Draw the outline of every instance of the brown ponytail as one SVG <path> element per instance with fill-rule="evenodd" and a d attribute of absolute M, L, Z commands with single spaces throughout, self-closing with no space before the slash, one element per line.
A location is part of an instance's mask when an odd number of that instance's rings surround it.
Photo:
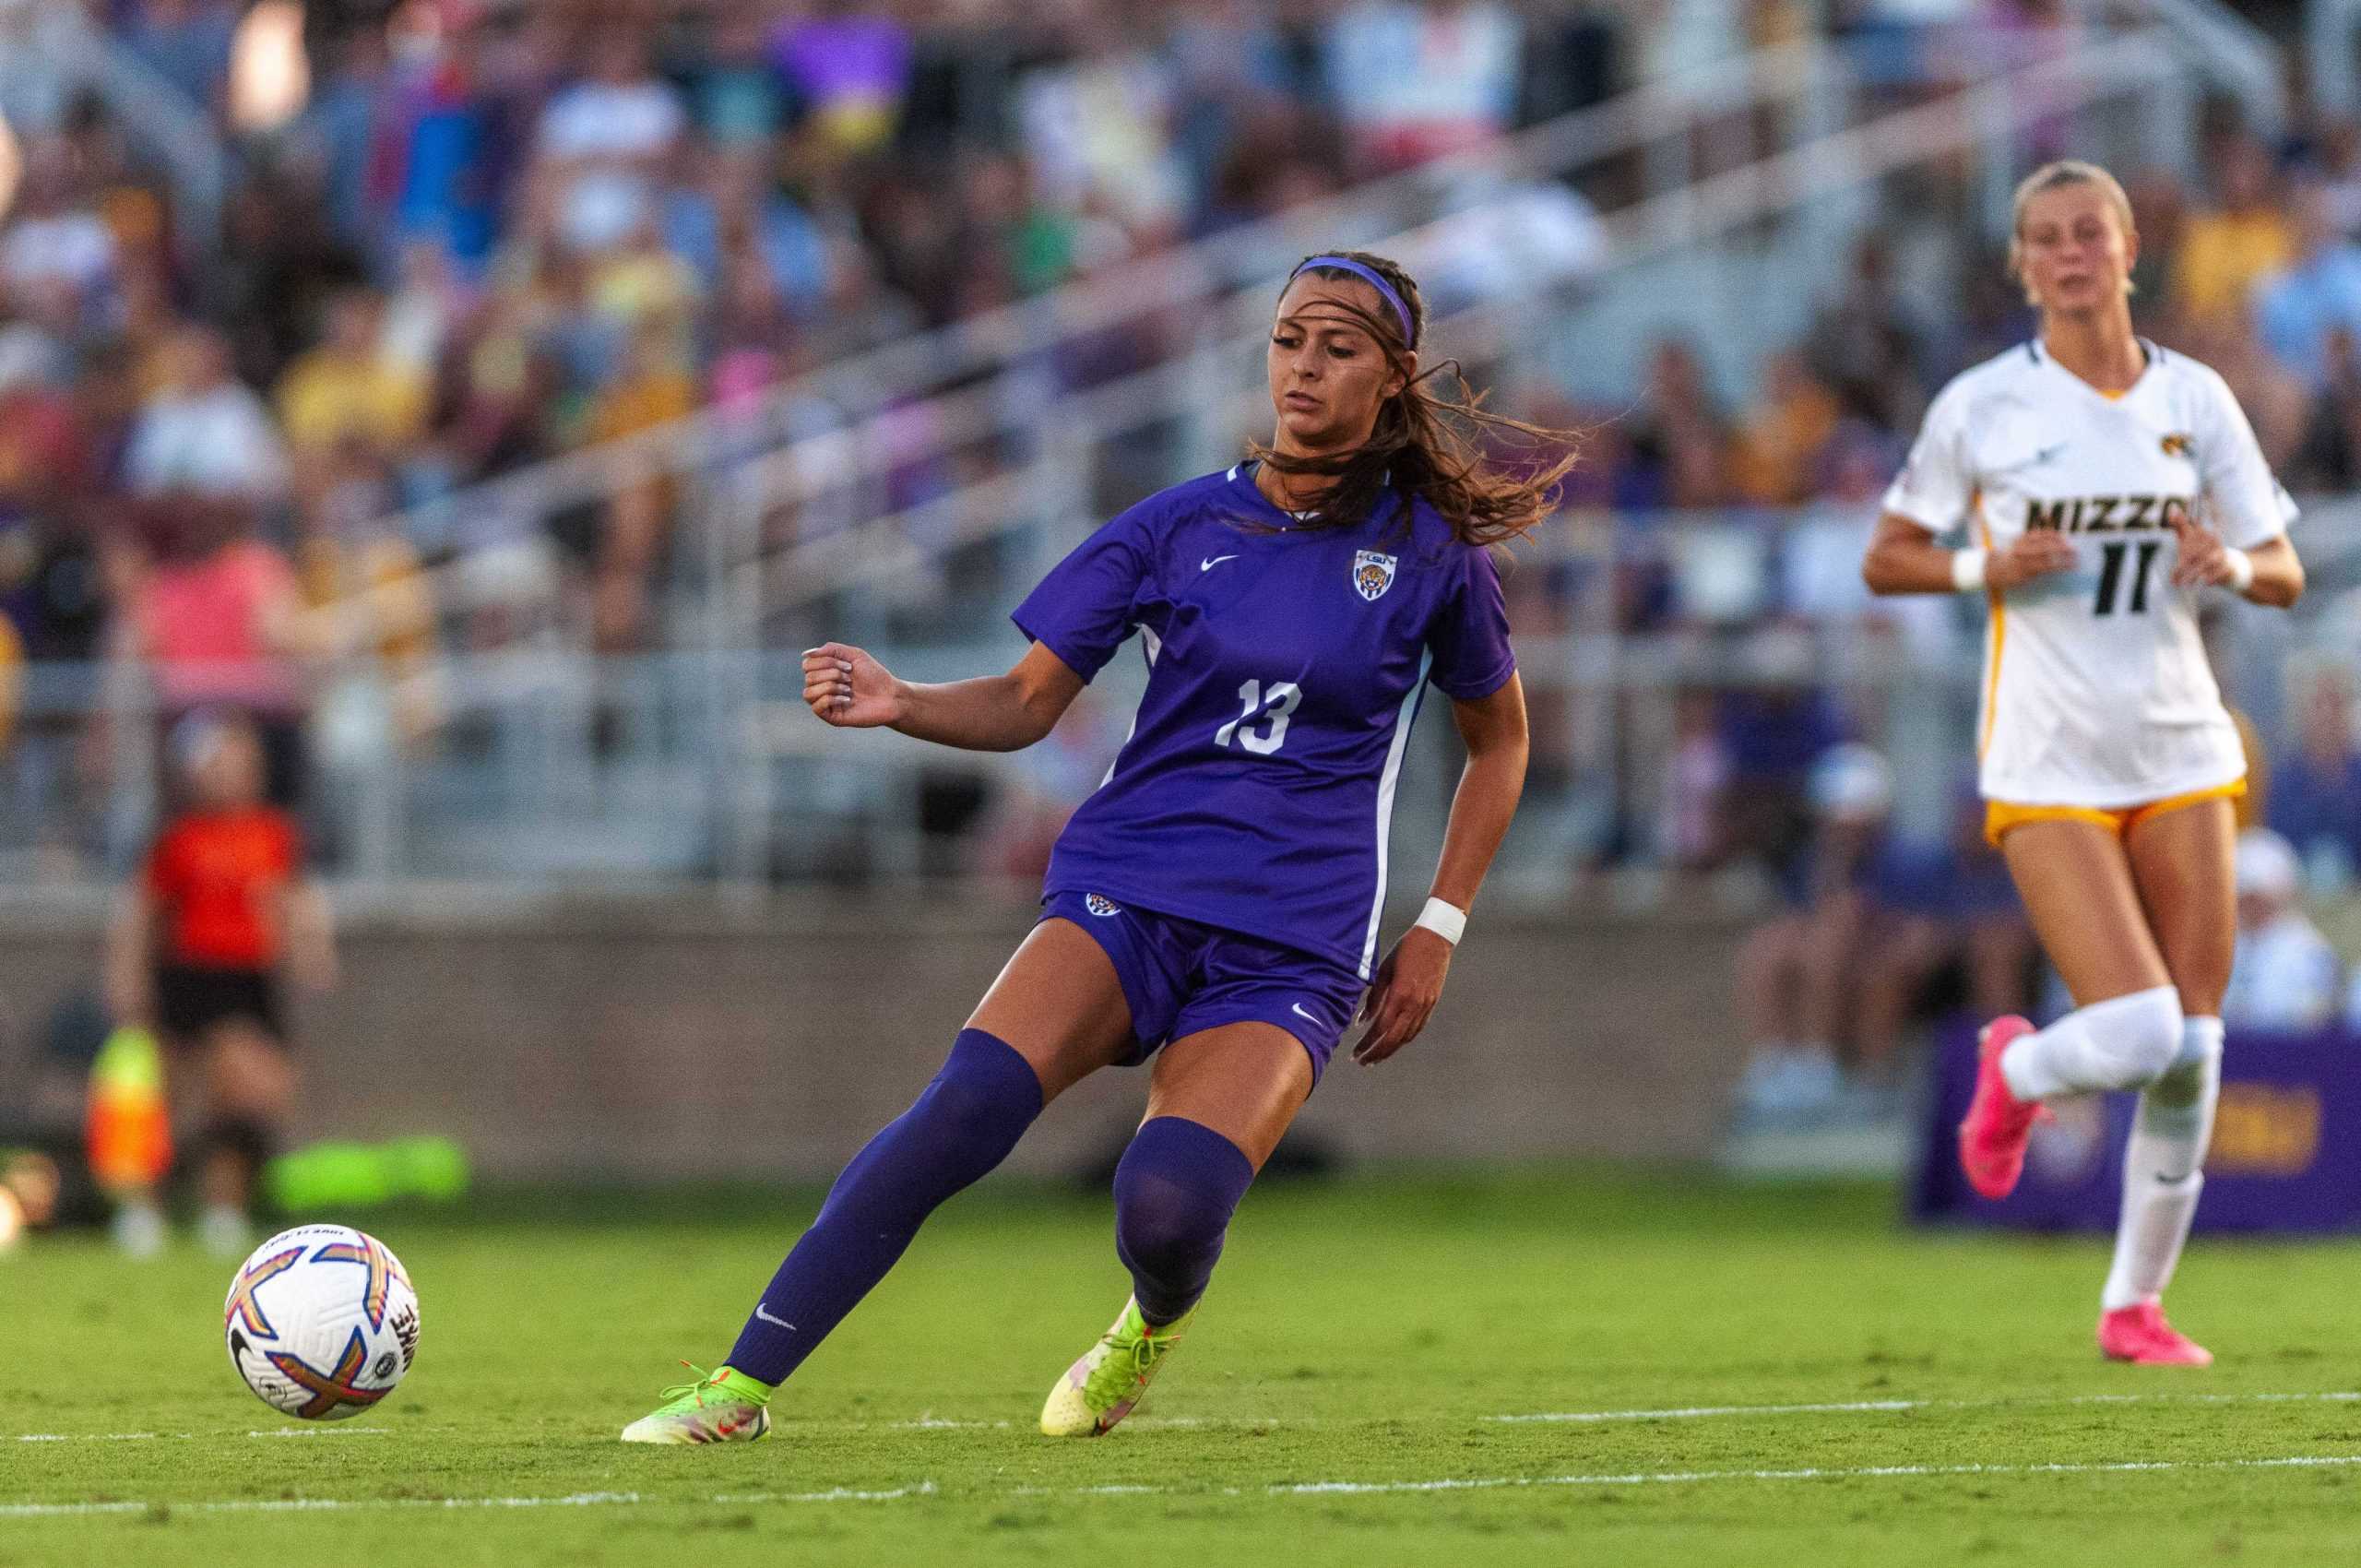
<path fill-rule="evenodd" d="M 1505 542 L 1533 531 L 1553 508 L 1559 482 L 1575 467 L 1577 433 L 1538 426 L 1484 410 L 1485 394 L 1467 386 L 1457 361 L 1445 361 L 1418 374 L 1382 404 L 1369 440 L 1349 453 L 1325 457 L 1287 457 L 1258 442 L 1249 443 L 1250 457 L 1281 474 L 1332 476 L 1334 480 L 1309 528 L 1348 527 L 1372 515 L 1389 488 L 1429 502 L 1462 543 L 1479 546 Z M 1367 267 L 1385 279 L 1409 311 L 1409 339 L 1390 310 L 1373 313 L 1344 299 L 1335 303 L 1359 321 L 1395 368 L 1408 374 L 1408 356 L 1422 337 L 1427 314 L 1417 283 L 1395 261 L 1365 252 L 1327 252 Z M 1502 466 L 1485 448 L 1507 436 L 1506 445 L 1557 448 L 1563 456 L 1531 471 Z M 1438 396 L 1426 383 L 1446 370 L 1459 389 L 1457 397 Z M 1312 277 L 1354 281 L 1355 275 L 1340 268 L 1315 267 L 1302 270 Z"/>

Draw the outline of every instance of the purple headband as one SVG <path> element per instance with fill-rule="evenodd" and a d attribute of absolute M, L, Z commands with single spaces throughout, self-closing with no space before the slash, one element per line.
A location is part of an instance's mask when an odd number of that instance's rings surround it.
<path fill-rule="evenodd" d="M 1377 271 L 1362 263 L 1339 255 L 1323 255 L 1311 257 L 1301 263 L 1289 277 L 1290 282 L 1306 271 L 1316 267 L 1338 269 L 1354 275 L 1371 285 L 1393 309 L 1401 325 L 1406 343 L 1415 345 L 1411 314 L 1399 295 Z"/>

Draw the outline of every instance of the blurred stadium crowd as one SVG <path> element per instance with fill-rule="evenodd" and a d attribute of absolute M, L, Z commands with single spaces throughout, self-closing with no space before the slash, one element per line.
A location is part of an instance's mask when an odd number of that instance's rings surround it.
<path fill-rule="evenodd" d="M 231 703 L 259 716 L 283 797 L 326 662 L 374 659 L 397 695 L 383 721 L 412 739 L 436 723 L 426 671 L 440 654 L 516 636 L 485 541 L 410 509 L 466 485 L 710 407 L 744 403 L 801 372 L 1504 135 L 1728 54 L 1824 29 L 1871 80 L 1904 96 L 1938 77 L 1961 38 L 2034 56 L 2074 24 L 2051 0 L 1935 6 L 1692 0 L 1640 5 L 1459 0 L 1216 0 L 1148 7 L 1099 0 L 592 6 L 464 0 L 298 7 L 206 0 L 89 0 L 93 18 L 212 120 L 235 156 L 219 255 L 196 258 L 174 242 L 172 185 L 95 96 L 15 137 L 19 179 L 0 220 L 0 666 L 145 664 L 165 714 Z M 1872 226 L 1805 338 L 1733 391 L 1687 342 L 1666 340 L 1620 401 L 1583 403 L 1536 381 L 1509 388 L 1514 412 L 1593 433 L 1567 500 L 1573 526 L 1613 537 L 1612 630 L 1815 626 L 1964 660 L 1975 644 L 1957 605 L 1869 603 L 1855 568 L 1881 491 L 1934 387 L 2026 333 L 2028 318 L 1987 242 L 1953 224 L 1947 255 L 1898 255 L 1890 226 Z M 2223 370 L 2299 494 L 2361 485 L 2361 125 L 2299 108 L 2273 140 L 2217 115 L 2204 132 L 2201 179 L 2133 170 L 2142 330 Z M 1788 689 L 1683 697 L 1667 767 L 1585 853 L 1706 872 L 1751 856 L 1792 891 L 1807 884 L 1813 766 L 1864 726 L 1835 692 L 1802 680 Z M 651 484 L 540 518 L 540 550 L 583 647 L 617 653 L 661 647 L 672 497 Z M 2269 737 L 2265 809 L 2319 891 L 2343 890 L 2361 861 L 2361 765 L 2349 679 L 2327 671 Z M 104 767 L 104 752 L 53 705 L 0 731 L 21 788 Z M 1676 521 L 1698 511 L 1763 519 L 1760 559 L 1733 564 Z M 1569 575 L 1526 573 L 1512 589 L 1523 631 L 1566 629 Z M 309 93 L 257 108 L 256 71 L 287 71 L 297 39 Z M 1087 381 L 1150 353 L 1117 340 L 1055 372 Z M 1051 807 L 1086 788 L 1095 768 L 1051 763 Z"/>
<path fill-rule="evenodd" d="M 92 19 L 208 119 L 232 155 L 219 253 L 192 254 L 176 224 L 174 183 L 95 94 L 0 139 L 0 775 L 62 879 L 127 867 L 134 846 L 93 822 L 117 759 L 100 717 L 108 669 L 144 671 L 164 719 L 227 704 L 256 717 L 278 799 L 293 798 L 330 669 L 374 666 L 392 746 L 434 731 L 438 659 L 533 636 L 527 604 L 556 603 L 562 647 L 616 654 L 662 649 L 678 496 L 662 482 L 631 486 L 527 521 L 472 532 L 426 505 L 470 485 L 714 407 L 742 407 L 815 367 L 1203 239 L 1749 50 L 1822 33 L 1897 101 L 1931 89 L 1964 53 L 2036 59 L 2076 25 L 2056 0 L 1202 0 L 1150 6 L 1109 0 L 712 0 L 624 6 L 461 1 L 85 0 Z M 1988 1015 L 2037 1005 L 2030 939 L 1964 792 L 1946 831 L 1900 833 L 1874 695 L 1830 677 L 1829 647 L 1898 648 L 1927 666 L 1973 666 L 1971 607 L 1941 600 L 1870 602 L 1857 570 L 1880 497 L 1935 387 L 2030 329 L 1992 240 L 1968 222 L 1908 223 L 1924 184 L 1895 193 L 1798 341 L 1734 386 L 1693 343 L 1667 338 L 1620 397 L 1585 399 L 1526 376 L 1504 388 L 1512 412 L 1589 434 L 1564 525 L 1602 552 L 1510 580 L 1520 633 L 1751 639 L 1753 679 L 1681 686 L 1661 747 L 1609 761 L 1624 776 L 1570 857 L 1601 874 L 1637 865 L 1704 887 L 1737 871 L 1772 900 L 1736 977 L 1750 1114 L 1775 1122 L 1894 1094 L 1898 1039 L 1933 996 Z M 2224 372 L 2282 477 L 2301 495 L 2361 489 L 2361 125 L 2298 104 L 2280 135 L 2211 115 L 2193 181 L 2163 166 L 2126 171 L 2138 218 L 2141 327 Z M 2336 953 L 2298 905 L 2349 898 L 2361 861 L 2361 695 L 2349 662 L 2323 660 L 2254 740 L 2256 837 L 2243 849 L 2239 1014 L 2260 1026 L 2310 1027 L 2348 1007 Z M 1096 781 L 1118 727 L 1091 703 L 1006 777 L 997 834 L 961 863 L 1034 872 L 1062 815 Z M 1078 347 L 1049 374 L 1090 386 L 1175 350 L 1155 316 Z M 1536 790 L 1579 790 L 1571 705 L 1536 707 Z M 1561 197 L 1612 207 L 1612 167 Z M 42 703 L 18 702 L 31 665 L 49 671 Z"/>

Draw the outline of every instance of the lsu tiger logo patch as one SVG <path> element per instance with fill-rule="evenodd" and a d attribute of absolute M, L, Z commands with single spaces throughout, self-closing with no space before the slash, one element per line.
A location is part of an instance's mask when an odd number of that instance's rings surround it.
<path fill-rule="evenodd" d="M 1352 571 L 1353 587 L 1366 601 L 1375 601 L 1387 592 L 1394 578 L 1397 564 L 1396 556 L 1370 551 L 1357 552 Z"/>
<path fill-rule="evenodd" d="M 1099 918 L 1110 918 L 1121 913 L 1121 907 L 1098 894 L 1093 893 L 1086 895 L 1086 908 L 1092 916 Z"/>
<path fill-rule="evenodd" d="M 2193 454 L 2193 438 L 2186 433 L 2172 433 L 2162 435 L 2160 443 L 2162 451 L 2166 457 L 2188 457 Z"/>

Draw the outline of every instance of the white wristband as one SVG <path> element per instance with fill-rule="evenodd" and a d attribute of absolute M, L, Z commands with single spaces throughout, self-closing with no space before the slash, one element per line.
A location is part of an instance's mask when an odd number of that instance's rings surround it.
<path fill-rule="evenodd" d="M 1454 946 L 1459 944 L 1465 932 L 1467 917 L 1465 911 L 1438 897 L 1430 897 L 1414 925 L 1430 930 Z"/>
<path fill-rule="evenodd" d="M 2225 552 L 2229 563 L 2231 573 L 2227 585 L 2234 592 L 2244 594 L 2252 585 L 2255 576 L 2255 564 L 2249 553 L 2242 549 L 2229 547 Z"/>
<path fill-rule="evenodd" d="M 1978 591 L 1985 588 L 1988 552 L 1980 548 L 1969 548 L 1953 552 L 1951 557 L 1952 576 L 1955 590 L 1963 593 Z"/>

